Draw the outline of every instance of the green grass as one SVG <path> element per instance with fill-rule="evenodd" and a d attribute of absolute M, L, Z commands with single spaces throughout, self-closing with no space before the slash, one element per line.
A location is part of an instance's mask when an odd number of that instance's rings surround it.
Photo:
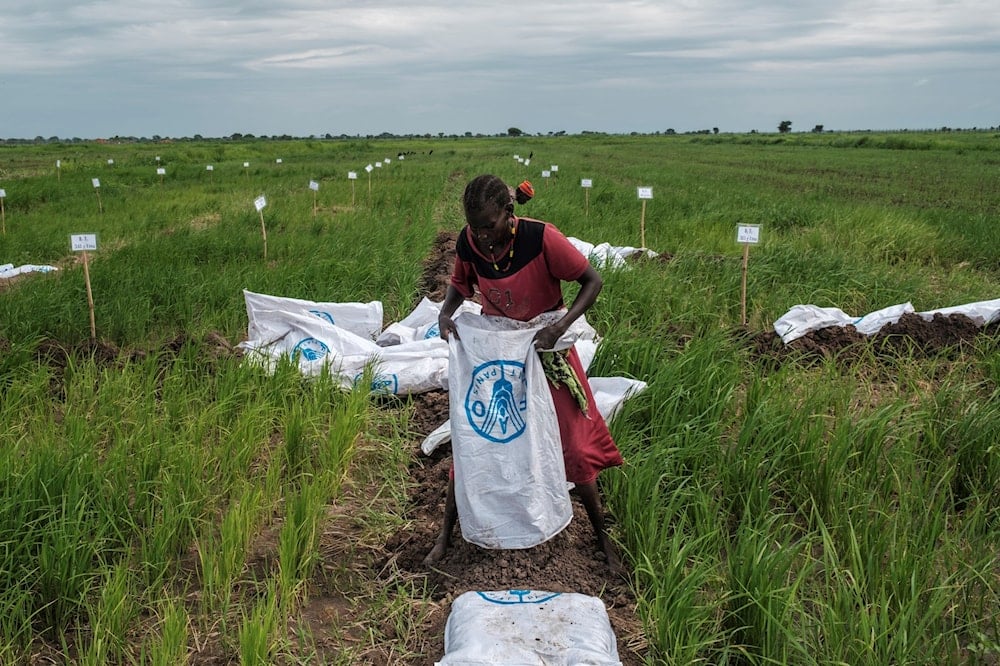
<path fill-rule="evenodd" d="M 650 389 L 627 403 L 612 428 L 628 465 L 601 475 L 618 538 L 634 567 L 634 584 L 653 663 L 782 664 L 990 663 L 999 658 L 1000 538 L 1000 356 L 995 338 L 983 337 L 962 354 L 928 358 L 862 356 L 854 365 L 761 364 L 749 353 L 739 320 L 742 248 L 734 242 L 737 224 L 761 224 L 761 242 L 749 250 L 748 330 L 759 333 L 796 303 L 836 307 L 857 315 L 906 301 L 923 310 L 1000 297 L 1000 249 L 995 228 L 1000 202 L 1000 137 L 987 132 L 603 137 L 373 141 L 209 141 L 168 144 L 0 146 L 0 187 L 6 188 L 6 233 L 0 236 L 0 263 L 58 264 L 58 273 L 25 276 L 0 292 L 0 662 L 25 661 L 40 639 L 81 663 L 175 663 L 211 635 L 221 652 L 242 663 L 306 660 L 316 647 L 294 622 L 318 570 L 318 531 L 352 475 L 362 475 L 378 496 L 364 522 L 375 541 L 403 525 L 406 497 L 396 488 L 409 444 L 399 412 L 375 409 L 368 395 L 337 390 L 330 376 L 305 381 L 289 363 L 270 375 L 207 351 L 209 335 L 236 342 L 247 333 L 242 290 L 323 301 L 383 301 L 386 324 L 404 316 L 417 301 L 424 260 L 438 231 L 460 229 L 463 183 L 481 172 L 534 181 L 537 196 L 521 210 L 588 242 L 638 246 L 643 220 L 647 246 L 672 259 L 604 271 L 605 289 L 587 317 L 605 339 L 591 372 L 641 378 Z M 410 655 L 406 638 L 419 631 L 425 589 L 404 585 L 367 594 L 365 614 L 393 627 L 395 656 L 409 664 L 441 655 Z M 69 249 L 70 233 L 98 233 L 101 246 L 88 257 L 98 338 L 127 352 L 111 362 L 92 353 L 82 263 Z M 72 350 L 64 370 L 37 360 L 42 340 Z M 250 562 L 255 542 L 273 540 L 273 562 Z M 266 194 L 267 259 L 253 199 Z M 378 443 L 363 468 L 353 464 L 361 441 Z M 636 186 L 654 188 L 643 219 Z M 388 156 L 394 160 L 370 175 L 363 166 Z M 315 217 L 309 180 L 320 182 Z M 560 171 L 543 182 L 539 172 L 553 163 Z M 587 208 L 580 178 L 593 179 Z M 511 156 L 536 153 L 529 169 Z M 344 664 L 365 648 L 344 646 Z M 99 212 L 91 177 L 101 178 Z"/>

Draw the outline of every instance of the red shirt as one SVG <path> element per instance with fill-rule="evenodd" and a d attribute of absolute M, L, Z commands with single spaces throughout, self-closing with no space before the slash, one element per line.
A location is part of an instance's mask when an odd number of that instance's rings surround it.
<path fill-rule="evenodd" d="M 474 242 L 471 229 L 467 226 L 456 242 L 456 261 L 450 283 L 465 297 L 472 298 L 476 285 L 482 295 L 483 314 L 504 316 L 525 322 L 543 313 L 563 307 L 561 281 L 575 281 L 589 268 L 589 261 L 554 225 L 528 218 L 515 218 L 515 233 L 512 243 L 496 261 L 481 252 Z"/>

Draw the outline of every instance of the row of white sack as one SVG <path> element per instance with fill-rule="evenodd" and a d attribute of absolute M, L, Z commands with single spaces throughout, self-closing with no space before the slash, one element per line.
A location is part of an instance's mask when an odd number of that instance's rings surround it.
<path fill-rule="evenodd" d="M 789 343 L 815 330 L 834 326 L 843 327 L 852 324 L 860 334 L 868 336 L 877 333 L 885 325 L 895 323 L 905 314 L 916 312 L 910 301 L 875 311 L 860 317 L 851 316 L 834 307 L 819 307 L 811 304 L 794 306 L 784 315 L 773 323 L 773 328 L 785 344 Z M 945 316 L 956 314 L 965 315 L 980 327 L 1000 320 L 1000 299 L 988 300 L 916 313 L 929 322 L 936 313 Z"/>
<path fill-rule="evenodd" d="M 271 370 L 284 359 L 296 363 L 303 374 L 315 377 L 325 369 L 336 374 L 345 388 L 350 388 L 363 376 L 367 367 L 373 365 L 372 391 L 403 395 L 448 388 L 448 344 L 438 336 L 437 319 L 441 305 L 425 298 L 405 318 L 382 329 L 383 308 L 381 302 L 357 303 L 328 303 L 261 294 L 244 290 L 248 319 L 248 339 L 239 345 L 246 353 L 248 359 Z M 582 315 L 560 340 L 564 343 L 575 343 L 584 368 L 588 368 L 599 343 L 597 332 Z M 598 382 L 603 395 L 642 383 L 608 378 L 616 381 Z M 455 317 L 464 312 L 479 314 L 482 307 L 467 300 L 459 309 Z M 614 408 L 615 402 L 612 396 L 604 401 L 609 410 Z M 527 328 L 539 325 L 536 320 L 522 324 Z"/>
<path fill-rule="evenodd" d="M 27 264 L 15 267 L 11 262 L 6 264 L 0 264 L 0 279 L 9 279 L 25 273 L 34 272 L 38 272 L 45 273 L 58 270 L 56 266 L 42 265 L 37 265 Z"/>
<path fill-rule="evenodd" d="M 613 246 L 606 242 L 595 245 L 574 237 L 567 237 L 570 243 L 593 263 L 598 267 L 621 268 L 626 266 L 626 260 L 633 255 L 642 253 L 649 257 L 658 257 L 658 253 L 648 249 L 625 246 Z"/>

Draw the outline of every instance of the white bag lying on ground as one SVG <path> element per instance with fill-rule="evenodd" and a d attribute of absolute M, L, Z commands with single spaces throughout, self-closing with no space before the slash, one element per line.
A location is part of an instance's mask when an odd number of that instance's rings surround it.
<path fill-rule="evenodd" d="M 614 268 L 625 267 L 627 258 L 638 253 L 642 253 L 649 257 L 655 257 L 660 256 L 655 251 L 627 246 L 612 246 L 606 242 L 595 245 L 574 237 L 568 237 L 569 242 L 599 268 L 605 267 Z"/>
<path fill-rule="evenodd" d="M 448 345 L 438 338 L 386 348 L 380 347 L 371 340 L 334 325 L 324 318 L 313 315 L 285 311 L 255 310 L 252 337 L 238 346 L 246 350 L 248 359 L 272 371 L 278 362 L 284 358 L 294 361 L 305 376 L 317 376 L 326 368 L 339 379 L 342 386 L 349 389 L 363 377 L 366 366 L 373 365 L 372 391 L 378 393 L 410 394 L 447 387 Z"/>
<path fill-rule="evenodd" d="M 606 422 L 611 422 L 620 410 L 622 404 L 628 399 L 644 391 L 647 387 L 647 383 L 640 380 L 636 380 L 623 377 L 590 377 L 589 382 L 591 386 L 597 407 Z M 429 455 L 442 444 L 450 441 L 451 437 L 450 419 L 426 436 L 421 445 L 421 450 L 425 455 Z"/>
<path fill-rule="evenodd" d="M 853 317 L 835 307 L 824 308 L 813 305 L 795 305 L 774 323 L 772 327 L 786 345 L 812 331 L 828 327 L 854 325 L 857 331 L 863 335 L 871 335 L 877 333 L 885 325 L 898 322 L 903 314 L 915 312 L 912 304 L 907 302 L 878 310 L 860 317 Z M 950 315 L 961 314 L 968 316 L 972 321 L 981 326 L 1000 320 L 1000 299 L 995 299 L 917 313 L 924 319 L 930 321 L 934 314 Z"/>
<path fill-rule="evenodd" d="M 30 272 L 37 272 L 46 273 L 59 270 L 57 267 L 49 265 L 35 265 L 27 264 L 15 267 L 12 263 L 0 265 L 0 279 L 9 279 Z"/>
<path fill-rule="evenodd" d="M 576 593 L 555 593 L 526 590 L 512 590 L 504 592 L 465 592 L 454 600 L 445 629 L 443 658 L 435 664 L 442 666 L 519 666 L 534 665 L 557 666 L 621 666 L 615 637 L 604 603 L 598 598 Z"/>
<path fill-rule="evenodd" d="M 249 322 L 249 338 L 254 339 L 258 337 L 255 333 L 258 317 L 257 313 L 263 311 L 312 315 L 369 340 L 375 340 L 382 328 L 383 316 L 383 307 L 381 301 L 372 301 L 368 303 L 337 303 L 317 302 L 301 299 L 266 295 L 243 290 Z"/>
<path fill-rule="evenodd" d="M 442 303 L 429 300 L 425 297 L 408 315 L 398 322 L 393 323 L 386 327 L 376 340 L 377 344 L 384 346 L 396 345 L 440 336 L 438 325 L 438 318 Z M 476 314 L 481 313 L 481 306 L 471 301 L 465 300 L 460 306 L 456 313 L 468 312 Z"/>
<path fill-rule="evenodd" d="M 454 318 L 458 334 L 449 338 L 449 410 L 452 434 L 456 500 L 463 539 L 482 547 L 510 549 L 529 548 L 544 542 L 566 528 L 573 515 L 564 468 L 557 417 L 545 376 L 532 341 L 538 328 L 521 328 L 522 323 L 504 318 L 463 314 Z"/>

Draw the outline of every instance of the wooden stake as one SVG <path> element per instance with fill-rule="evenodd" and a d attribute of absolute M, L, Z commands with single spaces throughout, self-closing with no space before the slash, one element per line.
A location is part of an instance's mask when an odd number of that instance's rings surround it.
<path fill-rule="evenodd" d="M 102 215 L 103 213 L 103 207 L 100 196 L 100 190 L 99 188 L 95 188 L 95 190 L 97 198 L 99 205 L 99 211 Z"/>
<path fill-rule="evenodd" d="M 0 228 L 2 228 L 2 232 L 5 236 L 6 231 L 5 230 L 5 219 L 4 202 L 4 198 L 0 196 Z"/>
<path fill-rule="evenodd" d="M 262 208 L 259 212 L 261 224 L 262 231 L 263 245 L 263 257 L 266 262 L 267 256 L 267 237 L 266 230 Z"/>
<path fill-rule="evenodd" d="M 646 248 L 645 239 L 645 220 L 646 200 L 644 199 L 642 200 L 641 221 L 640 225 L 641 241 L 641 248 L 644 249 Z"/>
<path fill-rule="evenodd" d="M 584 188 L 585 194 L 585 216 L 589 218 L 589 188 Z"/>
<path fill-rule="evenodd" d="M 90 332 L 91 340 L 96 340 L 96 335 L 95 318 L 94 303 L 89 272 L 89 264 L 87 251 L 83 251 L 83 264 L 87 299 L 89 312 Z"/>
<path fill-rule="evenodd" d="M 748 271 L 749 243 L 744 243 L 742 265 L 741 294 L 741 322 L 743 326 L 747 326 L 747 277 Z"/>
<path fill-rule="evenodd" d="M 315 217 L 317 213 L 317 193 L 314 189 L 313 215 L 313 217 Z"/>
<path fill-rule="evenodd" d="M 352 178 L 351 182 L 352 194 L 352 208 L 353 206 L 354 208 L 356 199 L 355 198 L 355 182 Z"/>

